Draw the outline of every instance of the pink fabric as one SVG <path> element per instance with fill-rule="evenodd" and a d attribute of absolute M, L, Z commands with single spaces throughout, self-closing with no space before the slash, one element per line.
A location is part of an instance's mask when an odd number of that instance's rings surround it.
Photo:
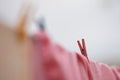
<path fill-rule="evenodd" d="M 48 37 L 44 31 L 41 31 L 33 37 L 35 50 L 35 62 L 36 62 L 35 66 L 38 66 L 34 68 L 37 70 L 35 72 L 35 80 L 120 80 L 120 68 L 112 67 L 110 67 L 104 64 L 98 62 L 92 61 L 88 62 L 88 60 L 82 55 L 78 53 L 72 53 L 67 50 L 66 50 L 57 44 L 52 42 Z"/>

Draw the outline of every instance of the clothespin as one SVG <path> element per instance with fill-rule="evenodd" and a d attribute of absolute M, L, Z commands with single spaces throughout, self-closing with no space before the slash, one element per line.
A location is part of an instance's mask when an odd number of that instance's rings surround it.
<path fill-rule="evenodd" d="M 37 22 L 38 27 L 42 30 L 45 30 L 45 18 L 43 17 L 41 17 Z"/>
<path fill-rule="evenodd" d="M 79 47 L 82 54 L 83 55 L 87 58 L 87 59 L 89 63 L 88 55 L 87 57 L 87 52 L 85 44 L 85 40 L 83 38 L 82 41 L 82 46 L 79 40 L 77 42 Z"/>
<path fill-rule="evenodd" d="M 25 28 L 27 24 L 28 19 L 30 12 L 30 6 L 25 7 L 26 9 L 24 11 L 24 13 L 20 19 L 19 23 L 17 25 L 17 35 L 19 40 L 25 40 L 26 36 Z"/>

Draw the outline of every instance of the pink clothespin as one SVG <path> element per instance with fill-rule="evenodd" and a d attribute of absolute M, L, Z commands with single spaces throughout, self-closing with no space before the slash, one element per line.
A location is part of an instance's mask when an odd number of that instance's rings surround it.
<path fill-rule="evenodd" d="M 82 41 L 82 46 L 79 40 L 77 42 L 79 47 L 82 54 L 83 55 L 87 58 L 87 59 L 89 63 L 88 55 L 87 57 L 87 52 L 85 44 L 85 40 L 83 38 Z"/>

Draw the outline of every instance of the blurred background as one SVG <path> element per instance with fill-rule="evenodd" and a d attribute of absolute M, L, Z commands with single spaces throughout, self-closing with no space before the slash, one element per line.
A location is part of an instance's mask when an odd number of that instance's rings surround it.
<path fill-rule="evenodd" d="M 120 0 L 0 0 L 0 18 L 3 19 L 7 20 L 8 23 L 13 24 L 17 21 L 15 21 L 19 13 L 19 11 L 24 2 L 31 2 L 36 8 L 35 20 L 36 19 L 42 17 L 44 17 L 46 26 L 45 26 L 47 31 L 52 38 L 54 38 L 54 41 L 58 42 L 60 44 L 70 51 L 79 52 L 79 48 L 76 41 L 85 38 L 86 42 L 87 49 L 88 55 L 90 59 L 102 62 L 109 64 L 120 65 Z M 29 32 L 31 33 L 33 33 L 38 29 L 34 27 L 36 26 L 33 22 L 31 25 L 30 23 Z"/>

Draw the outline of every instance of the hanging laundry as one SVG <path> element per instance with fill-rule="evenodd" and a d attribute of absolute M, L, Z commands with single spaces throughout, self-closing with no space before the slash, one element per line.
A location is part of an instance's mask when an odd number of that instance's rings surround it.
<path fill-rule="evenodd" d="M 46 33 L 45 31 L 39 31 L 38 33 L 33 36 L 33 40 L 35 49 L 34 52 L 35 50 L 34 56 L 35 54 L 35 60 L 36 64 L 35 71 L 35 80 L 120 80 L 120 68 L 115 67 L 111 67 L 105 64 L 94 61 L 89 60 L 88 62 L 88 56 L 86 59 L 86 56 L 80 54 L 75 52 L 70 52 L 59 45 L 53 42 Z"/>
<path fill-rule="evenodd" d="M 18 29 L 16 31 L 9 28 L 10 26 L 14 26 L 13 25 L 9 25 L 5 22 L 1 20 L 0 23 L 0 80 L 33 80 L 32 75 L 32 61 L 31 56 L 32 52 L 31 43 L 30 39 L 26 36 L 24 35 L 26 35 L 23 28 L 26 26 L 26 22 L 28 18 L 27 16 L 29 12 L 28 13 L 28 10 L 26 14 L 26 9 L 25 11 L 26 15 L 22 15 L 22 16 L 19 22 L 16 26 Z"/>

